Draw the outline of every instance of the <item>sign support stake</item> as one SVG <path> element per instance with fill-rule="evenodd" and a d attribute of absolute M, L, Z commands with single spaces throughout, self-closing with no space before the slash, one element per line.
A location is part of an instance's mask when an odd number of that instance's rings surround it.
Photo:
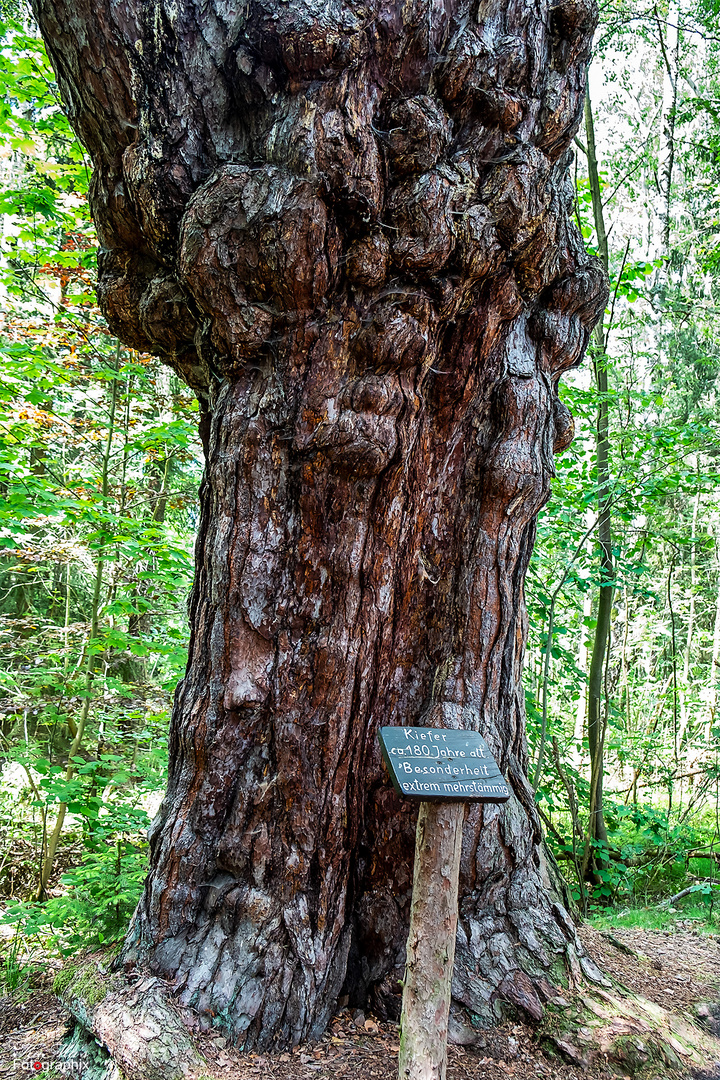
<path fill-rule="evenodd" d="M 458 888 L 465 802 L 424 802 L 420 803 L 417 824 L 411 914 L 402 1005 L 399 1062 L 399 1080 L 445 1080 L 447 1064 L 447 1039 L 458 914 Z"/>
<path fill-rule="evenodd" d="M 447 1042 L 458 915 L 458 895 L 463 827 L 466 801 L 501 804 L 508 801 L 512 794 L 487 744 L 478 731 L 445 727 L 387 726 L 380 729 L 379 736 L 383 759 L 398 795 L 419 802 L 410 921 L 402 1005 L 398 1080 L 445 1080 L 447 1067 Z"/>

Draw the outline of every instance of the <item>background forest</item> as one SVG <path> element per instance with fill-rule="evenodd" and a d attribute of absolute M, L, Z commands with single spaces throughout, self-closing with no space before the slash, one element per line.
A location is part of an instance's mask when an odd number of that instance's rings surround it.
<path fill-rule="evenodd" d="M 611 300 L 583 368 L 566 378 L 562 393 L 576 419 L 576 442 L 558 458 L 552 500 L 542 514 L 527 589 L 530 635 L 525 671 L 531 775 L 547 836 L 582 913 L 592 918 L 650 923 L 683 916 L 716 923 L 720 886 L 720 430 L 717 407 L 720 372 L 720 42 L 716 11 L 630 2 L 603 6 L 583 126 L 576 139 L 577 218 L 587 244 L 607 263 Z M 139 895 L 146 864 L 145 831 L 165 788 L 167 731 L 172 692 L 184 669 L 187 639 L 186 613 L 201 466 L 194 397 L 157 359 L 127 349 L 109 335 L 95 302 L 96 239 L 87 209 L 88 164 L 63 114 L 51 70 L 28 12 L 5 4 L 0 29 L 0 684 L 0 894 L 6 989 L 21 985 L 39 949 L 66 953 L 120 937 Z"/>

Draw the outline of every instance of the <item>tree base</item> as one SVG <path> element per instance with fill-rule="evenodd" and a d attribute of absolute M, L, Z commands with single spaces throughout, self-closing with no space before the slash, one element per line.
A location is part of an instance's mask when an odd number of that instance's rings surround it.
<path fill-rule="evenodd" d="M 95 958 L 81 966 L 65 969 L 56 980 L 55 991 L 77 1024 L 59 1056 L 63 1062 L 80 1061 L 85 1080 L 201 1080 L 211 1069 L 198 1050 L 189 1028 L 197 1026 L 191 1013 L 182 1014 L 168 998 L 166 985 L 156 978 L 140 977 L 132 981 L 122 974 L 110 975 Z M 616 984 L 611 991 L 584 982 L 570 992 L 547 985 L 543 1019 L 537 1024 L 537 1042 L 547 1056 L 570 1064 L 583 1071 L 596 1066 L 613 1066 L 625 1075 L 642 1080 L 662 1074 L 686 1075 L 720 1059 L 720 1039 L 713 1034 Z M 451 1042 L 478 1049 L 485 1044 L 478 1018 L 453 1005 L 449 1033 Z M 519 999 L 515 1007 L 518 1017 L 526 1020 L 530 1014 Z"/>

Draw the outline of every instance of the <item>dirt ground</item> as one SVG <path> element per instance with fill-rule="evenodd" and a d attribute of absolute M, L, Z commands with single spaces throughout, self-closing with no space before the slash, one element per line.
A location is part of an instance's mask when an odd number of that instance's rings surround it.
<path fill-rule="evenodd" d="M 720 1009 L 712 1009 L 720 1000 L 720 935 L 703 933 L 688 921 L 663 932 L 621 928 L 609 935 L 587 927 L 581 932 L 587 948 L 607 974 L 640 995 L 687 1019 L 699 1013 L 705 1028 L 720 1036 Z M 208 1065 L 207 1075 L 215 1080 L 393 1080 L 397 1075 L 398 1028 L 356 1010 L 340 1011 L 320 1043 L 276 1055 L 239 1053 L 220 1036 L 202 1036 L 199 1045 Z M 594 1080 L 631 1075 L 621 1066 L 602 1061 L 586 1067 L 566 1061 L 529 1025 L 508 1022 L 484 1035 L 473 1049 L 450 1046 L 447 1080 L 539 1080 Z M 2 1080 L 29 1075 L 50 1075 L 67 1023 L 66 1015 L 48 988 L 39 988 L 20 1001 L 6 998 L 0 1002 L 0 1076 Z M 686 1070 L 683 1075 L 704 1080 L 720 1080 L 720 1041 L 717 1061 L 708 1060 L 702 1069 Z M 666 1066 L 643 1071 L 648 1080 L 663 1080 L 670 1073 Z M 44 981 L 47 986 L 56 972 L 48 971 Z"/>

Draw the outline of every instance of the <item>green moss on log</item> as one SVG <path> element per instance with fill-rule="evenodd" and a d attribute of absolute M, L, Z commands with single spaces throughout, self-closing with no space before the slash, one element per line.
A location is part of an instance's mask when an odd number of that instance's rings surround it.
<path fill-rule="evenodd" d="M 93 963 L 77 966 L 71 965 L 62 969 L 56 977 L 53 983 L 53 992 L 60 998 L 77 998 L 81 1000 L 87 1009 L 91 1010 L 106 997 L 108 990 L 108 980 L 102 976 Z"/>

